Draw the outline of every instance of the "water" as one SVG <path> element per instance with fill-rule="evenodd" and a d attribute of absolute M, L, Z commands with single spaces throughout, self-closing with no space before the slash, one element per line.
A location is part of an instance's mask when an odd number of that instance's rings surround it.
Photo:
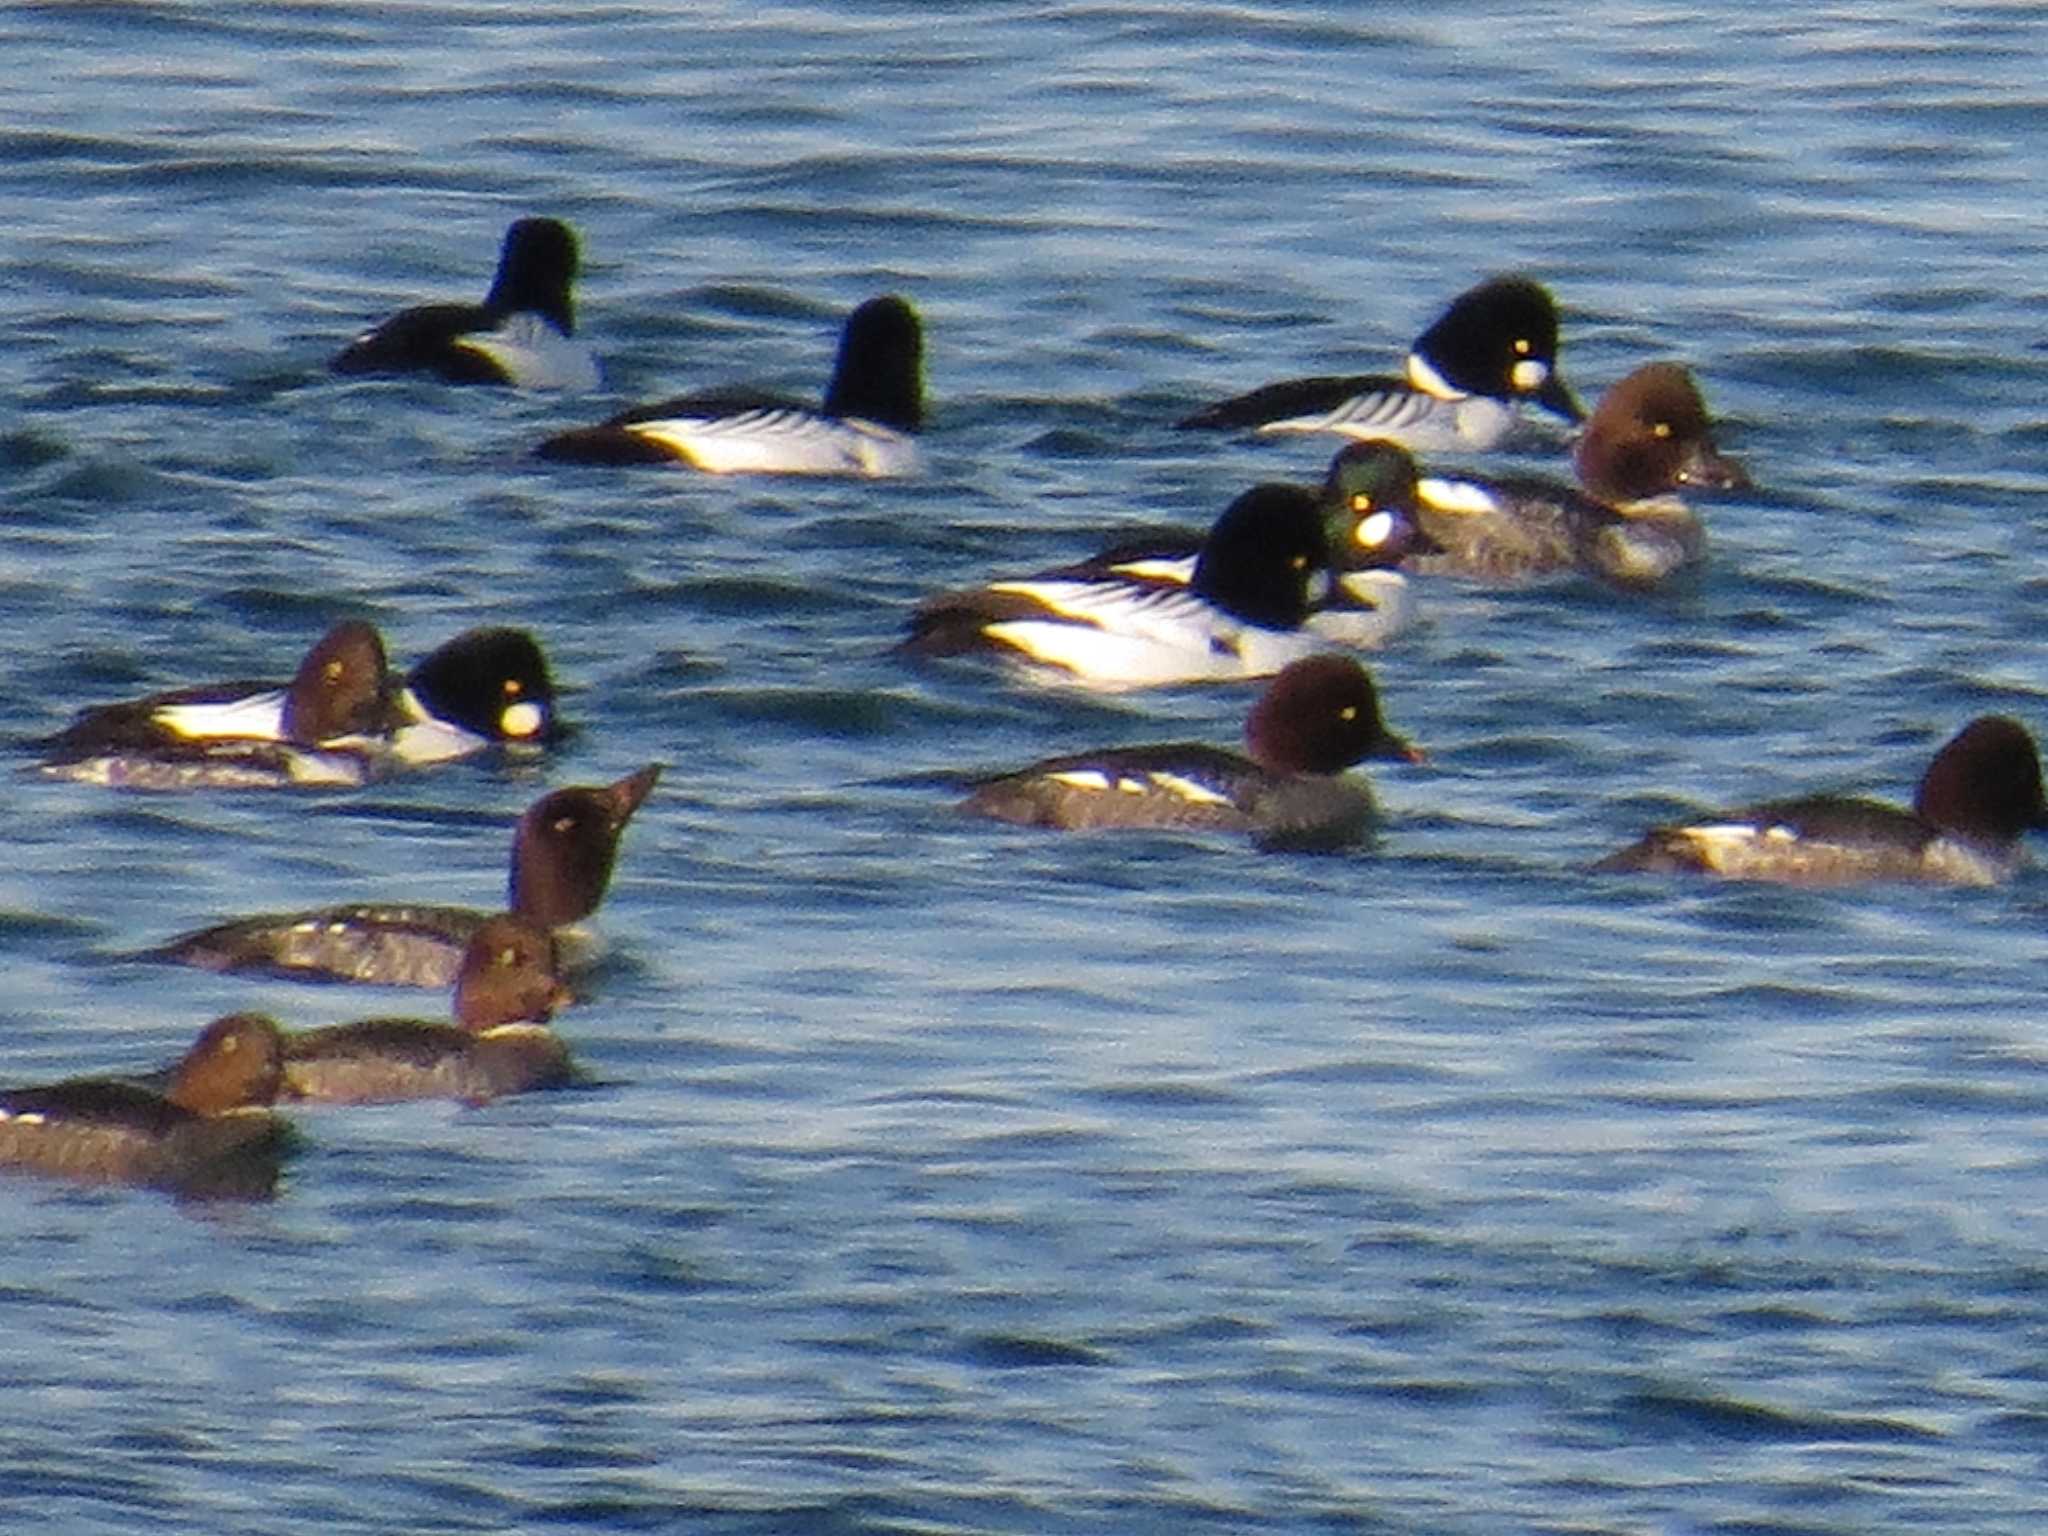
<path fill-rule="evenodd" d="M 824 1531 L 2034 1532 L 2042 1525 L 2048 1060 L 2037 1025 L 2048 889 L 1806 893 L 1587 878 L 1580 866 L 1667 812 L 1828 783 L 1900 795 L 1962 719 L 1995 708 L 2048 729 L 2038 544 L 2048 476 L 2039 18 L 2003 3 L 1705 15 L 1668 5 L 1485 6 L 1396 16 L 1295 5 L 19 5 L 0 15 L 10 108 L 0 139 L 1 734 L 41 735 L 86 701 L 282 668 L 334 617 L 371 617 L 408 659 L 475 622 L 528 624 L 547 644 L 583 733 L 545 765 L 474 764 L 337 798 L 141 797 L 17 781 L 0 919 L 9 970 L 0 1076 L 29 1080 L 159 1061 L 231 1006 L 308 1025 L 432 1000 L 243 983 L 128 964 L 122 952 L 214 915 L 368 892 L 492 901 L 511 817 L 544 788 L 668 762 L 600 921 L 611 953 L 564 1027 L 598 1087 L 497 1105 L 319 1113 L 275 1203 L 201 1211 L 146 1194 L 0 1185 L 0 1503 L 10 1524 L 68 1531 Z M 1377 847 L 1341 858 L 1258 857 L 1229 840 L 1059 838 L 956 822 L 934 777 L 1115 740 L 1236 736 L 1241 690 L 1087 699 L 897 662 L 885 649 L 922 593 L 1072 556 L 1121 525 L 1207 518 L 1254 479 L 1314 477 L 1329 445 L 1183 437 L 1163 425 L 1196 403 L 1290 373 L 1385 367 L 1456 290 L 1504 268 L 1540 275 L 1565 304 L 1565 373 L 1586 397 L 1654 356 L 1689 362 L 1761 490 L 1708 507 L 1714 561 L 1696 587 L 1638 600 L 1567 582 L 1507 593 L 1432 585 L 1426 627 L 1376 662 L 1390 717 L 1433 761 L 1374 772 L 1390 821 Z M 723 381 L 817 390 L 844 310 L 882 290 L 910 294 L 930 326 L 931 473 L 910 485 L 742 483 L 537 466 L 530 444 L 621 402 Z M 409 301 L 480 294 L 505 223 L 524 212 L 569 218 L 586 241 L 582 312 L 612 392 L 581 402 L 329 380 L 320 363 L 360 325 Z"/>

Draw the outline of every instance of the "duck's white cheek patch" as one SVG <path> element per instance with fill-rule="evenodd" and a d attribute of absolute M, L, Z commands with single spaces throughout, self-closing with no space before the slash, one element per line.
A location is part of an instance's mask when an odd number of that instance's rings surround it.
<path fill-rule="evenodd" d="M 1190 804 L 1213 805 L 1226 805 L 1230 803 L 1227 797 L 1200 783 L 1182 776 L 1166 772 L 1153 772 L 1147 776 L 1152 786 L 1170 793 Z"/>
<path fill-rule="evenodd" d="M 1417 494 L 1431 507 L 1447 513 L 1489 514 L 1498 511 L 1496 500 L 1481 486 L 1474 483 L 1434 477 L 1425 477 L 1417 481 Z"/>
<path fill-rule="evenodd" d="M 1392 514 L 1385 512 L 1376 512 L 1359 521 L 1354 530 L 1354 540 L 1361 548 L 1376 549 L 1384 545 L 1394 532 L 1396 521 Z"/>
<path fill-rule="evenodd" d="M 1523 359 L 1514 364 L 1510 375 L 1512 384 L 1516 390 L 1524 392 L 1534 391 L 1542 386 L 1547 379 L 1550 371 L 1548 365 L 1535 359 Z"/>
<path fill-rule="evenodd" d="M 502 734 L 510 738 L 523 739 L 537 735 L 546 725 L 546 712 L 544 707 L 532 701 L 521 701 L 505 707 L 500 716 L 500 729 Z"/>

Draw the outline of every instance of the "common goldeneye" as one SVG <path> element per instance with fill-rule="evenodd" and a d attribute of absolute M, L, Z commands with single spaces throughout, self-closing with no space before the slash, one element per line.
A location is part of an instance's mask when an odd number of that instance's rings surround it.
<path fill-rule="evenodd" d="M 560 735 L 551 675 L 540 645 L 528 631 L 510 627 L 486 626 L 465 631 L 431 652 L 413 667 L 398 695 L 393 751 L 401 761 L 413 764 L 434 763 L 468 755 L 494 745 L 543 745 Z"/>
<path fill-rule="evenodd" d="M 1937 753 L 1917 787 L 1912 811 L 1864 798 L 1822 795 L 1761 803 L 1694 824 L 1661 827 L 1591 867 L 1597 872 L 1701 873 L 1730 879 L 1831 886 L 1873 880 L 1909 880 L 1966 885 L 1996 885 L 2017 868 L 2022 833 L 2048 825 L 2038 750 L 2027 729 L 2008 717 L 1984 716 L 1972 721 Z"/>
<path fill-rule="evenodd" d="M 1272 433 L 1329 432 L 1360 438 L 1394 440 L 1415 451 L 1482 450 L 1498 445 L 1515 423 L 1515 403 L 1528 399 L 1574 424 L 1585 414 L 1557 371 L 1558 326 L 1555 305 L 1546 288 L 1525 276 L 1507 275 L 1492 278 L 1459 295 L 1415 343 L 1406 361 L 1405 376 L 1321 376 L 1275 383 L 1197 411 L 1175 424 L 1181 428 L 1218 428 Z"/>
<path fill-rule="evenodd" d="M 289 1141 L 289 1127 L 267 1110 L 282 1082 L 281 1041 L 274 1024 L 253 1015 L 234 1015 L 211 1022 L 163 1080 L 161 1091 L 134 1079 L 75 1078 L 48 1085 L 0 1091 L 0 1166 L 85 1181 L 127 1183 L 167 1188 L 190 1194 L 259 1194 L 275 1183 L 276 1157 Z"/>
<path fill-rule="evenodd" d="M 183 935 L 141 956 L 218 972 L 257 973 L 296 979 L 375 983 L 444 989 L 454 984 L 465 950 L 492 913 L 475 909 L 440 905 L 354 904 L 303 912 L 246 917 Z M 525 811 L 514 832 L 507 905 L 512 913 L 547 930 L 559 930 L 594 913 L 606 892 L 623 829 L 657 783 L 662 766 L 654 763 L 608 786 L 563 788 L 544 795 Z"/>
<path fill-rule="evenodd" d="M 566 224 L 552 218 L 521 218 L 506 231 L 496 274 L 482 305 L 443 303 L 408 308 L 359 336 L 330 361 L 335 373 L 384 375 L 426 373 L 452 384 L 495 384 L 534 389 L 593 390 L 599 385 L 598 368 L 588 346 L 576 339 L 571 288 L 579 266 L 577 240 Z"/>
<path fill-rule="evenodd" d="M 565 1044 L 546 1026 L 556 1008 L 569 999 L 557 975 L 556 945 L 550 933 L 519 917 L 507 913 L 485 920 L 465 949 L 455 985 L 454 1024 L 395 1018 L 370 1019 L 285 1035 L 281 1101 L 372 1104 L 426 1098 L 454 1098 L 472 1103 L 569 1083 L 576 1075 Z"/>
<path fill-rule="evenodd" d="M 1413 591 L 1397 567 L 1404 559 L 1436 549 L 1421 531 L 1416 507 L 1417 472 L 1412 458 L 1396 445 L 1376 440 L 1346 443 L 1333 457 L 1317 494 L 1336 580 L 1328 603 L 1309 615 L 1305 627 L 1328 640 L 1361 649 L 1376 649 L 1411 625 L 1416 614 Z M 1083 569 L 1185 584 L 1190 581 L 1204 540 L 1201 532 L 1174 528 L 1120 544 L 1084 563 Z"/>
<path fill-rule="evenodd" d="M 987 654 L 1049 670 L 1063 680 L 1106 690 L 1269 676 L 1327 643 L 1304 624 L 1330 594 L 1329 550 L 1318 496 L 1298 486 L 1266 483 L 1239 495 L 1213 525 L 1187 582 L 1085 564 L 936 597 L 921 606 L 900 649 L 916 656 Z"/>
<path fill-rule="evenodd" d="M 401 686 L 389 674 L 382 640 L 373 626 L 359 620 L 337 624 L 308 652 L 291 682 L 239 681 L 202 685 L 83 711 L 64 731 L 46 741 L 38 771 L 47 776 L 142 789 L 356 785 L 395 765 L 424 765 L 466 756 L 493 745 L 543 743 L 558 735 L 552 680 L 539 645 L 527 631 L 500 627 L 474 628 L 445 643 L 417 664 Z"/>
<path fill-rule="evenodd" d="M 822 411 L 782 397 L 747 389 L 718 389 L 632 408 L 597 426 L 562 432 L 543 441 L 535 451 L 543 459 L 586 464 L 679 464 L 710 473 L 772 473 L 891 477 L 914 474 L 922 461 L 915 437 L 923 422 L 922 337 L 918 316 L 907 301 L 891 295 L 865 301 L 847 317 Z"/>
<path fill-rule="evenodd" d="M 1750 483 L 1741 465 L 1717 452 L 1704 403 L 1688 369 L 1667 361 L 1639 368 L 1605 391 L 1573 452 L 1578 487 L 1536 477 L 1423 477 L 1418 484 L 1418 521 L 1438 552 L 1413 555 L 1402 563 L 1411 572 L 1444 572 L 1491 581 L 1513 581 L 1575 568 L 1630 589 L 1651 587 L 1703 558 L 1706 537 L 1697 517 L 1677 493 L 1686 488 L 1742 488 Z"/>
<path fill-rule="evenodd" d="M 387 753 L 387 662 L 381 637 L 372 625 L 346 620 L 332 627 L 307 653 L 288 685 L 253 681 L 226 682 L 159 693 L 142 699 L 83 710 L 63 731 L 40 744 L 45 754 L 37 769 L 44 776 L 137 789 L 233 788 L 360 784 L 376 770 Z"/>
<path fill-rule="evenodd" d="M 1244 734 L 1249 757 L 1206 745 L 1184 743 L 1111 749 L 1052 758 L 1020 771 L 977 782 L 961 809 L 1021 825 L 1074 829 L 1109 827 L 1217 830 L 1248 833 L 1263 847 L 1321 849 L 1355 842 L 1371 828 L 1377 812 L 1365 781 L 1341 773 L 1369 756 L 1417 763 L 1422 755 L 1385 726 L 1373 682 L 1363 667 L 1349 657 L 1323 654 L 1292 662 L 1271 681 L 1249 714 Z"/>

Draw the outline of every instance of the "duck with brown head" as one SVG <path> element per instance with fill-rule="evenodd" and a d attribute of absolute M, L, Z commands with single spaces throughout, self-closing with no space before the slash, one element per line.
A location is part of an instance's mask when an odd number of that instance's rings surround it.
<path fill-rule="evenodd" d="M 214 971 L 276 975 L 293 979 L 375 983 L 444 989 L 454 984 L 466 948 L 492 912 L 442 905 L 365 903 L 237 919 L 180 936 L 142 956 Z M 541 796 L 520 818 L 513 837 L 508 899 L 510 911 L 546 930 L 561 930 L 594 914 L 608 889 L 622 834 L 661 776 L 661 764 L 651 764 L 609 785 L 568 787 Z"/>
<path fill-rule="evenodd" d="M 273 1021 L 253 1014 L 235 1014 L 213 1021 L 155 1087 L 142 1080 L 105 1077 L 74 1078 L 43 1086 L 0 1091 L 0 1166 L 87 1182 L 139 1184 L 188 1193 L 263 1193 L 275 1179 L 277 1158 L 289 1145 L 289 1126 L 268 1110 L 283 1081 L 282 1039 Z"/>
<path fill-rule="evenodd" d="M 298 1102 L 369 1103 L 450 1097 L 472 1103 L 569 1083 L 576 1075 L 566 1047 L 546 1024 L 570 996 L 557 973 L 556 945 L 550 933 L 523 918 L 503 913 L 484 922 L 466 948 L 454 990 L 454 1024 L 397 1018 L 370 1019 L 287 1035 L 285 1039 L 281 1099 Z"/>
<path fill-rule="evenodd" d="M 1195 742 L 1108 749 L 1054 758 L 977 783 L 961 809 L 1016 824 L 1066 829 L 1137 828 L 1241 832 L 1268 848 L 1329 849 L 1360 841 L 1377 822 L 1376 808 L 1368 785 L 1342 771 L 1370 756 L 1415 763 L 1422 755 L 1385 726 L 1373 680 L 1354 659 L 1327 653 L 1293 663 L 1279 674 L 1256 702 L 1244 727 L 1248 756 Z"/>
<path fill-rule="evenodd" d="M 1983 716 L 1970 722 L 1936 753 L 1918 786 L 1911 810 L 1863 797 L 1823 794 L 1764 802 L 1692 822 L 1655 827 L 1637 842 L 1596 862 L 1593 871 L 1703 874 L 1728 879 L 1811 885 L 1836 885 L 1892 880 L 1968 885 L 1998 884 L 2013 875 L 2021 860 L 2021 839 L 2027 831 L 2048 827 L 2048 808 L 2037 745 L 2024 727 L 2007 717 Z"/>

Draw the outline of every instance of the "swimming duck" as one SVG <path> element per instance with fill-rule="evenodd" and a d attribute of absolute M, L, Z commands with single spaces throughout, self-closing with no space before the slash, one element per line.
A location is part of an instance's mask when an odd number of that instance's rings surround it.
<path fill-rule="evenodd" d="M 746 389 L 719 389 L 632 408 L 597 426 L 562 432 L 543 441 L 535 451 L 543 459 L 586 464 L 677 464 L 711 473 L 769 473 L 893 477 L 915 473 L 922 463 L 915 437 L 923 424 L 922 337 L 919 319 L 907 300 L 888 295 L 862 303 L 847 319 L 821 411 L 783 397 Z"/>
<path fill-rule="evenodd" d="M 63 731 L 41 743 L 45 754 L 37 769 L 44 776 L 137 789 L 232 788 L 361 784 L 385 759 L 386 656 L 376 628 L 357 620 L 336 624 L 307 652 L 290 683 L 224 682 L 158 693 L 143 699 L 85 709 Z"/>
<path fill-rule="evenodd" d="M 579 267 L 577 240 L 568 226 L 556 219 L 535 217 L 515 220 L 506 231 L 495 277 L 482 305 L 439 303 L 406 309 L 356 338 L 330 361 L 333 372 L 346 375 L 430 374 L 447 383 L 508 385 L 533 389 L 591 390 L 600 383 L 596 362 L 587 345 L 576 339 L 571 288 Z"/>
<path fill-rule="evenodd" d="M 1090 563 L 939 596 L 919 606 L 901 650 L 916 656 L 996 655 L 1096 689 L 1112 689 L 1269 676 L 1327 643 L 1305 627 L 1310 614 L 1330 596 L 1329 547 L 1318 497 L 1301 487 L 1276 483 L 1257 486 L 1235 499 L 1213 525 L 1186 583 L 1149 574 L 1112 571 Z"/>
<path fill-rule="evenodd" d="M 455 986 L 455 1024 L 391 1018 L 370 1019 L 286 1035 L 280 1099 L 299 1102 L 374 1103 L 427 1098 L 452 1098 L 474 1103 L 572 1082 L 576 1076 L 565 1044 L 545 1025 L 569 996 L 557 976 L 557 950 L 551 934 L 524 919 L 506 913 L 484 921 L 464 951 Z"/>
<path fill-rule="evenodd" d="M 1420 528 L 1416 495 L 1417 473 L 1413 458 L 1395 444 L 1375 440 L 1346 443 L 1333 457 L 1317 492 L 1336 581 L 1328 602 L 1308 615 L 1305 627 L 1329 641 L 1362 649 L 1376 649 L 1411 625 L 1416 612 L 1413 591 L 1397 567 L 1404 560 L 1437 549 Z M 1155 533 L 1111 548 L 1076 568 L 1159 581 L 1189 583 L 1204 539 L 1200 531 L 1177 529 Z"/>
<path fill-rule="evenodd" d="M 1717 452 L 1705 404 L 1688 369 L 1665 361 L 1639 368 L 1605 391 L 1573 452 L 1578 486 L 1535 477 L 1424 477 L 1418 483 L 1418 521 L 1437 550 L 1404 559 L 1404 569 L 1511 582 L 1562 570 L 1579 569 L 1623 588 L 1650 588 L 1700 561 L 1706 537 L 1697 516 L 1677 493 L 1689 488 L 1742 488 L 1750 483 L 1741 465 Z"/>
<path fill-rule="evenodd" d="M 1414 451 L 1483 450 L 1497 445 L 1515 424 L 1515 404 L 1528 399 L 1574 424 L 1585 415 L 1557 371 L 1558 322 L 1554 302 L 1545 287 L 1522 275 L 1491 277 L 1458 297 L 1416 341 L 1406 361 L 1405 376 L 1320 376 L 1275 383 L 1197 411 L 1175 424 L 1182 429 L 1214 428 L 1272 433 L 1326 432 L 1398 442 Z"/>
<path fill-rule="evenodd" d="M 979 781 L 960 807 L 970 812 L 1021 825 L 1074 829 L 1110 827 L 1213 830 L 1248 833 L 1262 847 L 1327 849 L 1358 841 L 1376 821 L 1376 808 L 1366 782 L 1341 772 L 1369 756 L 1416 762 L 1422 755 L 1385 726 L 1373 682 L 1363 667 L 1350 657 L 1322 654 L 1292 662 L 1273 679 L 1251 710 L 1244 730 L 1248 756 L 1201 744 L 1180 743 L 1113 749 L 1051 758 L 1022 770 Z"/>
<path fill-rule="evenodd" d="M 1591 866 L 1597 872 L 1697 873 L 1732 879 L 1807 885 L 1837 885 L 1878 880 L 1904 880 L 1986 886 L 2007 880 L 2019 863 L 2021 835 L 2048 824 L 2038 749 L 2027 729 L 2008 717 L 1984 716 L 1970 722 L 1936 754 L 1917 787 L 1912 810 L 1864 798 L 1820 795 L 1771 801 L 1725 813 L 1699 823 L 1664 826 Z"/>
<path fill-rule="evenodd" d="M 376 983 L 445 989 L 454 983 L 466 948 L 492 914 L 474 909 L 439 905 L 358 904 L 237 919 L 180 936 L 142 956 L 219 972 L 271 974 L 294 979 Z M 514 914 L 552 932 L 579 922 L 596 910 L 607 890 L 622 831 L 660 778 L 661 765 L 652 764 L 607 786 L 564 788 L 543 795 L 521 816 L 513 838 L 508 905 Z"/>
<path fill-rule="evenodd" d="M 48 1085 L 0 1091 L 0 1166 L 84 1181 L 130 1183 L 193 1193 L 264 1193 L 275 1178 L 275 1156 L 288 1142 L 288 1126 L 267 1110 L 282 1081 L 281 1039 L 273 1023 L 252 1015 L 232 1015 L 210 1023 L 165 1077 L 161 1090 L 119 1078 L 75 1078 Z"/>

